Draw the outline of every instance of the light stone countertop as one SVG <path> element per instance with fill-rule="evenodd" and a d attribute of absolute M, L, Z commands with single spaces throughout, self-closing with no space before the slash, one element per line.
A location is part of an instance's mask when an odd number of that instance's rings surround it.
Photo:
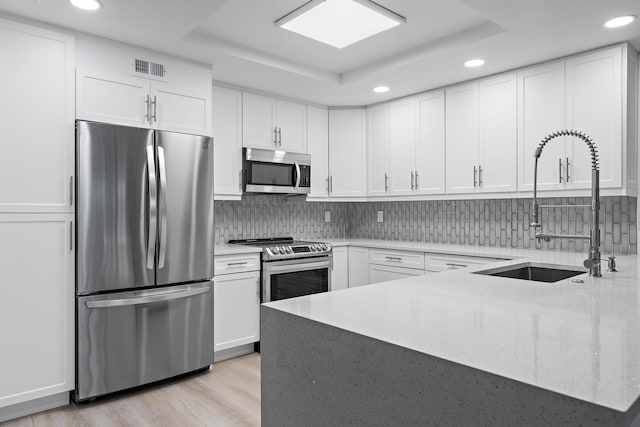
<path fill-rule="evenodd" d="M 364 240 L 329 241 L 336 246 L 349 245 L 512 259 L 479 266 L 279 301 L 265 304 L 269 307 L 525 383 L 624 412 L 640 397 L 640 295 L 638 282 L 640 267 L 638 255 L 616 257 L 619 273 L 606 273 L 606 255 L 603 255 L 603 278 L 593 278 L 584 274 L 555 283 L 544 283 L 481 275 L 472 273 L 497 267 L 531 262 L 581 268 L 586 254 L 569 252 Z M 583 284 L 571 283 L 575 278 L 583 279 Z"/>
<path fill-rule="evenodd" d="M 262 249 L 258 247 L 234 244 L 216 244 L 214 247 L 214 256 L 219 255 L 249 254 L 254 253 L 261 253 Z"/>

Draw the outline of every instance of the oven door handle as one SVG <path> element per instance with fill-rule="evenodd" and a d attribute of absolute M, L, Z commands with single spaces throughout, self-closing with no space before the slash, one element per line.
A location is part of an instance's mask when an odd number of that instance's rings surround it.
<path fill-rule="evenodd" d="M 265 266 L 265 272 L 270 275 L 281 273 L 292 272 L 305 271 L 326 268 L 331 268 L 331 260 L 323 260 L 325 261 L 295 264 L 281 265 L 271 265 Z"/>

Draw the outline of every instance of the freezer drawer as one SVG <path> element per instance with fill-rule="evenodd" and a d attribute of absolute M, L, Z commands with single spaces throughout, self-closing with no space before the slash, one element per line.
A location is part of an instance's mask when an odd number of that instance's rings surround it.
<path fill-rule="evenodd" d="M 213 282 L 209 281 L 195 284 L 174 286 L 146 291 L 135 291 L 77 298 L 77 374 L 75 400 L 81 400 L 149 383 L 206 367 L 213 363 Z"/>

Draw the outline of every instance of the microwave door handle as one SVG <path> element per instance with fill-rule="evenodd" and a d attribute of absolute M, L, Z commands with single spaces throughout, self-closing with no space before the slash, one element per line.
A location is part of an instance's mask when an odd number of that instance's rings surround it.
<path fill-rule="evenodd" d="M 301 171 L 299 163 L 296 161 L 295 160 L 294 165 L 295 165 L 296 177 L 295 189 L 297 190 L 299 188 L 301 177 Z"/>

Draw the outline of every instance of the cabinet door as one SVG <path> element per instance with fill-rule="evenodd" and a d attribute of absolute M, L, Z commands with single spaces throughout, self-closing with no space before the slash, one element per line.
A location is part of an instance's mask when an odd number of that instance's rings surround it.
<path fill-rule="evenodd" d="M 330 179 L 330 197 L 366 197 L 366 113 L 364 109 L 346 109 L 344 110 L 330 110 L 329 115 L 329 157 Z"/>
<path fill-rule="evenodd" d="M 219 351 L 259 341 L 260 278 L 260 271 L 254 272 L 238 273 L 216 276 L 214 280 L 214 351 Z"/>
<path fill-rule="evenodd" d="M 371 196 L 383 196 L 387 194 L 389 184 L 389 105 L 385 104 L 367 110 L 367 146 L 368 168 L 368 194 Z"/>
<path fill-rule="evenodd" d="M 529 68 L 517 73 L 518 85 L 518 190 L 533 191 L 534 171 L 534 153 L 543 138 L 555 131 L 565 128 L 565 71 L 564 60 Z M 560 161 L 564 161 L 565 145 L 565 137 L 559 137 L 550 142 L 544 149 L 538 165 L 538 190 L 545 190 L 559 189 L 564 187 L 564 181 Z"/>
<path fill-rule="evenodd" d="M 2 363 L 0 367 L 0 407 L 11 405 L 68 391 L 74 388 L 74 347 L 75 343 L 74 326 L 74 254 L 71 244 L 73 214 L 0 214 L 0 336 L 2 340 Z"/>
<path fill-rule="evenodd" d="M 622 186 L 622 67 L 622 48 L 617 46 L 566 60 L 566 112 L 567 128 L 582 131 L 592 138 L 599 152 L 600 164 L 600 185 L 604 188 L 614 188 Z M 567 142 L 567 152 L 566 156 L 569 160 L 569 185 L 573 188 L 591 188 L 591 161 L 590 152 L 584 141 L 578 138 L 568 137 Z"/>
<path fill-rule="evenodd" d="M 7 21 L 0 20 L 0 53 L 3 65 L 0 69 L 0 151 L 0 212 L 73 212 L 70 181 L 74 173 L 74 70 L 74 38 L 63 35 Z"/>
<path fill-rule="evenodd" d="M 407 99 L 395 102 L 390 105 L 390 144 L 391 178 L 390 189 L 392 194 L 397 195 L 403 195 L 412 194 L 415 188 L 415 157 L 416 135 L 416 113 L 415 100 L 412 98 Z"/>
<path fill-rule="evenodd" d="M 446 90 L 446 179 L 447 193 L 453 194 L 468 193 L 474 193 L 477 187 L 478 147 L 479 141 L 478 118 L 478 83 L 473 83 L 459 86 Z"/>
<path fill-rule="evenodd" d="M 409 268 L 397 267 L 382 265 L 371 264 L 369 275 L 371 284 L 403 279 L 409 277 L 420 276 L 425 274 L 424 270 L 413 269 Z"/>
<path fill-rule="evenodd" d="M 415 147 L 415 167 L 417 175 L 416 190 L 419 194 L 445 194 L 445 95 L 444 90 L 438 90 L 421 95 L 416 98 L 417 136 Z"/>
<path fill-rule="evenodd" d="M 214 145 L 214 194 L 216 199 L 238 199 L 242 194 L 242 93 L 235 90 L 214 86 L 212 102 L 212 126 Z"/>
<path fill-rule="evenodd" d="M 349 287 L 354 287 L 366 285 L 370 284 L 369 277 L 369 248 L 353 247 L 348 247 L 349 273 Z"/>
<path fill-rule="evenodd" d="M 144 79 L 122 75 L 112 75 L 105 73 L 90 72 L 78 69 L 76 79 L 76 117 L 83 120 L 94 121 L 126 126 L 141 127 L 151 127 L 151 108 L 150 85 L 149 81 Z"/>
<path fill-rule="evenodd" d="M 181 85 L 152 81 L 151 86 L 151 106 L 150 110 L 152 126 L 157 129 L 176 132 L 208 136 L 211 136 L 211 95 L 210 86 L 198 89 Z"/>
<path fill-rule="evenodd" d="M 279 137 L 278 149 L 286 151 L 300 153 L 307 153 L 307 105 L 278 100 L 276 103 L 276 124 L 278 128 L 278 139 Z"/>
<path fill-rule="evenodd" d="M 332 254 L 333 252 L 333 261 L 331 283 L 331 291 L 339 290 L 348 288 L 349 284 L 348 255 L 348 249 L 345 245 L 344 247 L 333 247 Z"/>
<path fill-rule="evenodd" d="M 515 73 L 512 73 L 480 81 L 479 105 L 480 125 L 480 140 L 478 186 L 484 192 L 515 192 L 517 188 L 517 89 Z"/>
<path fill-rule="evenodd" d="M 308 198 L 324 198 L 328 196 L 329 183 L 328 158 L 329 153 L 328 140 L 328 110 L 310 106 L 307 106 L 307 134 L 308 152 L 311 158 L 311 191 Z"/>
<path fill-rule="evenodd" d="M 243 146 L 247 147 L 273 149 L 277 149 L 277 136 L 275 120 L 275 112 L 276 103 L 274 99 L 249 93 L 243 93 L 243 118 L 242 122 L 243 136 Z"/>

